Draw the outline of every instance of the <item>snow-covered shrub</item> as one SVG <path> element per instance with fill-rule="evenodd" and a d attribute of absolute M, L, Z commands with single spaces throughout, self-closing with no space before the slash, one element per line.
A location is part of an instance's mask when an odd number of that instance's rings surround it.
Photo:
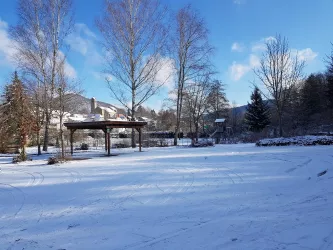
<path fill-rule="evenodd" d="M 256 146 L 283 146 L 296 145 L 302 146 L 323 145 L 333 145 L 333 137 L 331 136 L 296 136 L 298 137 L 283 138 L 279 138 L 263 139 L 256 142 Z"/>
<path fill-rule="evenodd" d="M 194 147 L 203 147 L 214 146 L 214 145 L 213 141 L 209 140 L 202 140 L 202 141 L 190 143 L 192 144 L 189 146 Z"/>
<path fill-rule="evenodd" d="M 83 150 L 88 150 L 89 149 L 89 145 L 86 143 L 82 143 L 80 149 Z"/>
<path fill-rule="evenodd" d="M 12 162 L 13 163 L 17 163 L 25 161 L 29 161 L 29 160 L 31 161 L 32 159 L 25 154 L 20 153 L 19 155 L 13 157 Z"/>
<path fill-rule="evenodd" d="M 157 147 L 168 147 L 168 141 L 167 140 L 163 138 L 159 138 L 157 142 Z"/>
<path fill-rule="evenodd" d="M 57 157 L 51 156 L 53 157 L 49 157 L 47 163 L 49 165 L 53 165 L 59 163 L 59 159 Z"/>

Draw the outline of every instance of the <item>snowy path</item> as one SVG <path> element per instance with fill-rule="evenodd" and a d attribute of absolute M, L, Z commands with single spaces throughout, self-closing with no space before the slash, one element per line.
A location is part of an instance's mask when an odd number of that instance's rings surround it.
<path fill-rule="evenodd" d="M 150 149 L 142 153 L 125 153 L 109 158 L 103 157 L 68 163 L 57 166 L 47 166 L 44 159 L 17 165 L 10 164 L 10 158 L 0 157 L 0 249 L 182 249 L 333 249 L 333 146 L 257 148 L 252 145 L 224 145 L 211 148 L 198 149 L 178 148 Z M 318 178 L 317 174 L 325 169 L 329 171 Z"/>

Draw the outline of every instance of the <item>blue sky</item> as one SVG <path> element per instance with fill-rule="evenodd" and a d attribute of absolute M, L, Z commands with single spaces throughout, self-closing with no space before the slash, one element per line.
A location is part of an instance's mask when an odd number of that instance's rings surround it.
<path fill-rule="evenodd" d="M 219 73 L 218 77 L 226 86 L 227 97 L 231 103 L 233 101 L 240 105 L 246 104 L 249 99 L 252 88 L 250 83 L 255 79 L 251 69 L 257 65 L 262 51 L 263 42 L 278 33 L 288 38 L 291 49 L 306 61 L 305 73 L 317 72 L 325 70 L 324 59 L 325 55 L 329 53 L 331 48 L 330 42 L 333 41 L 333 0 L 204 0 L 191 1 L 187 0 L 162 0 L 174 11 L 189 3 L 201 13 L 210 31 L 209 37 L 212 44 L 216 49 L 213 60 Z M 69 46 L 67 70 L 71 76 L 75 77 L 81 81 L 87 97 L 95 97 L 99 100 L 113 103 L 117 103 L 110 96 L 104 77 L 100 72 L 103 70 L 103 56 L 99 43 L 101 38 L 95 26 L 95 19 L 100 13 L 103 7 L 103 0 L 74 0 L 76 31 L 66 40 Z M 0 1 L 0 86 L 7 82 L 15 68 L 9 57 L 13 52 L 10 46 L 11 41 L 8 35 L 8 26 L 16 24 L 16 1 Z M 163 99 L 167 97 L 172 84 L 161 89 L 159 95 L 152 98 L 145 104 L 155 109 L 160 109 Z"/>

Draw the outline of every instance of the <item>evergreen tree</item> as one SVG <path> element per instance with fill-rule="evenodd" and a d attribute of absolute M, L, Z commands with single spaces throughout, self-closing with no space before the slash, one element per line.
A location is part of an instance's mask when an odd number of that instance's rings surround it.
<path fill-rule="evenodd" d="M 248 103 L 247 112 L 246 110 L 245 118 L 245 122 L 248 126 L 249 130 L 255 132 L 259 132 L 263 130 L 270 122 L 269 108 L 268 108 L 267 104 L 263 101 L 261 96 L 260 91 L 256 86 L 251 96 L 251 103 Z"/>
<path fill-rule="evenodd" d="M 311 74 L 306 80 L 303 87 L 301 91 L 302 105 L 304 109 L 304 114 L 309 117 L 321 111 L 320 87 L 320 83 L 317 78 L 315 74 Z"/>
<path fill-rule="evenodd" d="M 229 106 L 228 105 L 228 101 L 226 97 L 224 86 L 221 81 L 217 80 L 215 80 L 212 85 L 211 90 L 207 98 L 208 108 L 209 118 L 210 116 L 214 122 L 215 119 L 222 118 L 226 118 L 228 115 L 228 110 Z"/>
<path fill-rule="evenodd" d="M 15 73 L 12 82 L 5 87 L 4 99 L 3 108 L 3 122 L 2 126 L 5 126 L 6 130 L 6 134 L 9 139 L 19 145 L 21 152 L 21 159 L 24 160 L 26 159 L 26 153 L 25 148 L 27 143 L 28 137 L 31 133 L 33 129 L 33 114 L 30 99 L 28 95 L 25 87 L 19 78 L 16 71 Z"/>

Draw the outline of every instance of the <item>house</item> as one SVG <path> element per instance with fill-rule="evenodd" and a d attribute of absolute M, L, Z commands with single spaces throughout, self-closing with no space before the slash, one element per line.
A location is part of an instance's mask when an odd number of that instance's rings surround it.
<path fill-rule="evenodd" d="M 111 106 L 107 107 L 97 106 L 97 103 L 95 97 L 91 98 L 91 112 L 90 117 L 92 117 L 94 115 L 98 120 L 105 119 L 103 120 L 116 119 L 117 117 L 117 110 L 116 108 Z"/>

